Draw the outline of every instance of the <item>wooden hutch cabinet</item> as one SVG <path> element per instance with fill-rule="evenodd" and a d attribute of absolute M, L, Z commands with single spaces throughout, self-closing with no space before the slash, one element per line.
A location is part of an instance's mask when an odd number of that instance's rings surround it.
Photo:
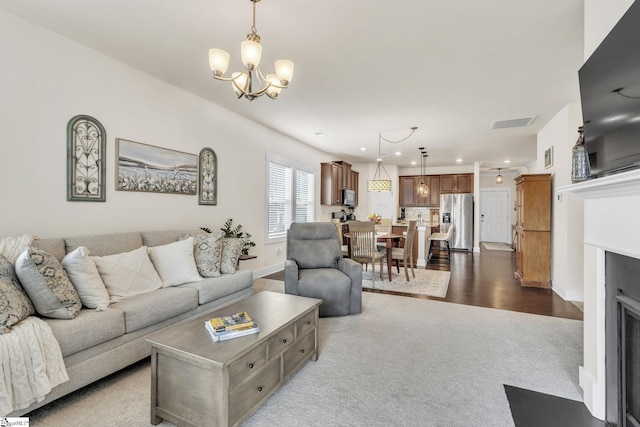
<path fill-rule="evenodd" d="M 350 189 L 355 190 L 355 204 L 357 207 L 358 201 L 358 183 L 359 173 L 351 169 L 352 164 L 342 161 L 335 161 L 333 162 L 321 163 L 321 204 L 326 205 L 333 205 L 342 206 L 342 189 Z"/>
<path fill-rule="evenodd" d="M 453 193 L 473 193 L 473 174 L 450 174 L 448 175 L 440 175 L 440 194 Z"/>
<path fill-rule="evenodd" d="M 515 276 L 522 286 L 547 288 L 551 288 L 551 174 L 530 174 L 516 177 L 516 209 L 517 213 L 516 226 L 516 269 Z"/>
<path fill-rule="evenodd" d="M 406 207 L 435 207 L 439 206 L 440 187 L 440 176 L 436 175 L 427 175 L 423 176 L 420 175 L 416 176 L 399 176 L 399 206 Z M 429 195 L 425 196 L 421 195 L 418 190 L 421 182 L 424 182 L 429 188 Z"/>

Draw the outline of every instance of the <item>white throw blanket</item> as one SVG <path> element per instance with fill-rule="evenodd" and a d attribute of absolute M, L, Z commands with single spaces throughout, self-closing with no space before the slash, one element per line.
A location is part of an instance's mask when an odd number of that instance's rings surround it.
<path fill-rule="evenodd" d="M 29 234 L 25 234 L 18 237 L 7 237 L 0 240 L 0 253 L 4 256 L 14 265 L 18 256 L 28 248 L 28 247 L 33 241 L 35 237 Z"/>
<path fill-rule="evenodd" d="M 50 328 L 44 321 L 34 316 L 30 316 L 17 324 L 13 325 L 10 333 L 0 335 L 0 416 L 4 416 L 12 411 L 28 407 L 32 403 L 42 401 L 47 393 L 54 387 L 69 380 L 63 360 L 59 345 Z"/>

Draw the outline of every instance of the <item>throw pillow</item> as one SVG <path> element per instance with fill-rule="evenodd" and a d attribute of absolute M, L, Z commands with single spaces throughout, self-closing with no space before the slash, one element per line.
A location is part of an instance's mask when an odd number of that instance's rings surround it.
<path fill-rule="evenodd" d="M 9 333 L 12 325 L 17 323 L 29 316 L 35 313 L 34 307 L 22 288 L 15 272 L 14 265 L 5 257 L 0 254 L 0 334 Z"/>
<path fill-rule="evenodd" d="M 221 270 L 222 273 L 232 274 L 236 272 L 236 268 L 241 251 L 244 245 L 244 241 L 239 238 L 222 238 L 222 247 Z"/>
<path fill-rule="evenodd" d="M 198 272 L 194 256 L 193 237 L 187 239 L 164 245 L 149 247 L 147 249 L 152 262 L 160 276 L 165 286 L 174 286 L 190 282 L 200 281 L 202 278 Z"/>
<path fill-rule="evenodd" d="M 127 298 L 140 294 L 156 290 L 161 288 L 163 284 L 150 259 L 145 245 L 135 250 L 123 253 L 106 256 L 92 256 L 101 277 L 104 283 L 110 298 L 110 303 L 115 303 Z"/>
<path fill-rule="evenodd" d="M 88 249 L 84 247 L 80 247 L 67 254 L 60 262 L 79 295 L 81 302 L 85 307 L 95 309 L 102 311 L 108 308 L 109 304 L 109 295 L 96 267 L 95 263 L 89 255 Z"/>
<path fill-rule="evenodd" d="M 82 306 L 79 296 L 58 260 L 53 256 L 42 250 L 30 246 L 30 247 L 17 258 L 15 266 L 17 275 L 27 294 L 30 298 L 37 312 L 42 316 L 61 319 L 72 319 L 77 316 Z"/>
<path fill-rule="evenodd" d="M 194 235 L 184 234 L 180 235 L 178 239 L 183 240 L 193 236 L 194 246 L 194 255 L 198 273 L 203 277 L 219 277 L 221 274 L 220 268 L 222 251 L 222 235 L 220 231 L 219 233 Z"/>

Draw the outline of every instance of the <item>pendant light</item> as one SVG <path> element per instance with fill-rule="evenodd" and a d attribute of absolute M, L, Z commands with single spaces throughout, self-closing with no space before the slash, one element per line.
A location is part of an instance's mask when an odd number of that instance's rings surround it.
<path fill-rule="evenodd" d="M 378 143 L 379 147 L 378 152 L 377 165 L 373 180 L 368 180 L 368 191 L 381 192 L 391 191 L 391 180 L 382 163 L 381 146 L 381 141 L 384 140 L 390 143 L 398 143 L 404 141 L 414 134 L 417 129 L 415 126 L 410 128 L 411 132 L 405 137 L 399 140 L 395 141 L 384 138 L 379 132 L 378 137 Z M 388 179 L 382 179 L 381 171 L 383 170 Z"/>
<path fill-rule="evenodd" d="M 421 175 L 420 180 L 421 180 L 420 184 L 418 188 L 418 193 L 422 196 L 426 197 L 429 196 L 429 187 L 426 183 L 425 167 L 424 163 L 426 163 L 426 158 L 428 155 L 423 146 L 419 148 L 421 155 Z"/>
<path fill-rule="evenodd" d="M 502 184 L 503 182 L 503 177 L 500 172 L 501 170 L 501 168 L 498 168 L 498 175 L 496 177 L 496 181 L 494 181 L 498 184 Z"/>

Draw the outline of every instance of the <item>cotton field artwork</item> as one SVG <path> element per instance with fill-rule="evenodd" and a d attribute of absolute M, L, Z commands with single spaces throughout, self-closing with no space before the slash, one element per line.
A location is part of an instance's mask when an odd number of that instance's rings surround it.
<path fill-rule="evenodd" d="M 197 172 L 198 156 L 196 155 L 145 144 L 117 138 L 116 147 L 118 160 L 116 189 L 122 191 L 132 191 L 197 195 Z"/>

